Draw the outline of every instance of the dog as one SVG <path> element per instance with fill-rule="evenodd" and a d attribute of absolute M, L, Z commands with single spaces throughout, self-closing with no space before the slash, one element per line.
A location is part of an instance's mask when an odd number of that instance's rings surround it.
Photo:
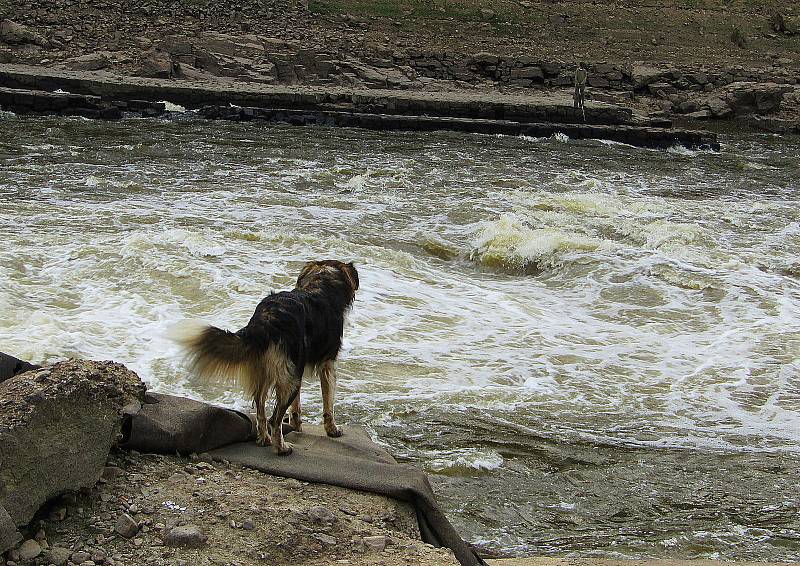
<path fill-rule="evenodd" d="M 336 361 L 341 348 L 345 316 L 352 306 L 360 281 L 354 264 L 333 260 L 307 262 L 302 269 L 293 290 L 273 293 L 261 300 L 247 325 L 236 332 L 232 332 L 196 322 L 186 321 L 174 326 L 169 336 L 184 348 L 191 371 L 202 378 L 236 379 L 252 398 L 256 409 L 257 443 L 262 446 L 271 445 L 278 455 L 289 455 L 293 449 L 284 440 L 281 424 L 287 411 L 291 405 L 289 424 L 296 431 L 301 432 L 300 389 L 304 373 L 318 373 L 322 390 L 324 428 L 329 438 L 343 435 L 334 418 L 334 401 L 336 386 Z M 266 405 L 273 391 L 275 396 L 275 408 L 270 418 L 266 420 Z"/>

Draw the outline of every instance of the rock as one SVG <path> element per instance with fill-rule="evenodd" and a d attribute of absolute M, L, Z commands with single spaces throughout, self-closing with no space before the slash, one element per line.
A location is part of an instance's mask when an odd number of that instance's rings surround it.
<path fill-rule="evenodd" d="M 125 538 L 132 538 L 138 533 L 139 527 L 138 523 L 129 515 L 124 513 L 119 516 L 115 525 L 115 531 Z"/>
<path fill-rule="evenodd" d="M 0 507 L 4 507 L 14 524 L 18 526 L 26 525 L 45 502 L 68 491 L 92 486 L 98 481 L 111 448 L 121 430 L 121 410 L 132 398 L 144 398 L 144 386 L 138 376 L 120 364 L 85 360 L 71 360 L 54 364 L 47 379 L 35 380 L 36 372 L 25 372 L 0 383 L 0 396 L 4 404 L 0 417 L 0 461 L 4 467 L 0 479 Z"/>
<path fill-rule="evenodd" d="M 11 548 L 19 542 L 23 537 L 18 531 L 14 522 L 4 507 L 0 504 L 0 554 L 7 549 Z"/>
<path fill-rule="evenodd" d="M 322 533 L 316 533 L 311 536 L 325 545 L 332 546 L 336 544 L 336 538 L 330 535 Z"/>
<path fill-rule="evenodd" d="M 43 47 L 50 46 L 44 37 L 27 27 L 17 23 L 9 19 L 2 19 L 0 22 L 0 41 L 13 45 L 34 44 Z"/>
<path fill-rule="evenodd" d="M 198 49 L 233 57 L 241 57 L 250 58 L 263 57 L 265 50 L 264 44 L 257 36 L 249 35 L 232 35 L 220 33 L 205 33 L 198 41 Z"/>
<path fill-rule="evenodd" d="M 109 66 L 110 62 L 107 52 L 100 51 L 100 52 L 91 53 L 68 59 L 63 64 L 66 68 L 71 70 L 90 71 L 103 69 Z"/>
<path fill-rule="evenodd" d="M 37 557 L 41 554 L 42 550 L 41 546 L 35 540 L 31 539 L 26 539 L 18 549 L 20 559 L 24 561 L 31 560 Z"/>
<path fill-rule="evenodd" d="M 54 565 L 58 566 L 62 566 L 66 565 L 70 558 L 71 554 L 71 550 L 61 547 L 53 547 L 46 553 L 45 557 L 48 563 L 56 564 Z"/>
<path fill-rule="evenodd" d="M 77 551 L 72 554 L 70 558 L 73 563 L 79 564 L 86 561 L 90 560 L 91 556 L 89 552 L 83 551 Z"/>
<path fill-rule="evenodd" d="M 709 98 L 706 102 L 706 108 L 714 118 L 723 118 L 731 115 L 732 111 L 726 102 L 726 101 L 719 97 L 715 96 L 716 97 Z"/>
<path fill-rule="evenodd" d="M 12 51 L 9 49 L 0 48 L 0 64 L 5 63 L 10 63 L 12 60 Z M 2 381 L 2 378 L 0 378 L 0 381 Z"/>
<path fill-rule="evenodd" d="M 198 548 L 204 546 L 208 538 L 204 533 L 200 527 L 193 525 L 186 525 L 172 528 L 163 538 L 163 542 L 166 546 L 179 547 Z"/>
<path fill-rule="evenodd" d="M 169 54 L 158 49 L 154 49 L 146 53 L 140 64 L 138 74 L 139 76 L 155 78 L 171 78 L 174 74 L 174 68 L 172 60 Z"/>
<path fill-rule="evenodd" d="M 495 11 L 485 8 L 481 8 L 480 12 L 482 19 L 487 20 L 494 18 L 496 15 Z"/>
<path fill-rule="evenodd" d="M 242 523 L 241 528 L 244 530 L 251 531 L 255 529 L 255 524 L 250 520 L 246 520 Z"/>
<path fill-rule="evenodd" d="M 325 507 L 320 506 L 316 506 L 311 508 L 307 511 L 307 515 L 314 523 L 330 524 L 336 521 L 336 515 Z"/>
<path fill-rule="evenodd" d="M 479 52 L 473 56 L 473 59 L 476 64 L 486 66 L 490 66 L 497 65 L 499 61 L 499 56 L 486 52 Z"/>
<path fill-rule="evenodd" d="M 705 109 L 707 110 L 699 110 L 696 112 L 690 112 L 685 116 L 694 120 L 706 120 L 711 117 L 711 110 Z"/>
<path fill-rule="evenodd" d="M 756 113 L 766 113 L 774 111 L 779 108 L 785 94 L 793 89 L 789 86 L 775 83 L 734 82 L 726 86 L 720 93 L 734 114 Z"/>
<path fill-rule="evenodd" d="M 376 536 L 368 536 L 363 538 L 363 545 L 368 549 L 376 552 L 380 552 L 384 550 L 386 545 L 387 539 L 386 535 L 378 535 Z"/>
<path fill-rule="evenodd" d="M 636 65 L 631 70 L 630 76 L 634 84 L 634 89 L 641 89 L 649 85 L 662 79 L 664 72 L 663 70 L 651 67 L 640 65 Z"/>

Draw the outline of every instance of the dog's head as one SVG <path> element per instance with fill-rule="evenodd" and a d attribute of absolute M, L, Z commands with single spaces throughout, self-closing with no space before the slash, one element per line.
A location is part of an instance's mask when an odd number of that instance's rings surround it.
<path fill-rule="evenodd" d="M 310 292 L 321 290 L 326 287 L 346 290 L 351 301 L 354 296 L 359 287 L 359 280 L 358 273 L 353 263 L 346 263 L 336 260 L 320 260 L 306 263 L 298 277 L 296 288 L 302 290 Z"/>

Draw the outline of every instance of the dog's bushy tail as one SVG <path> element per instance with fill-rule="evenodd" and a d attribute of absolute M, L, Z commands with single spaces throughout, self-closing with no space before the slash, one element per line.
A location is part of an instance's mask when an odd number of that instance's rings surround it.
<path fill-rule="evenodd" d="M 251 344 L 239 335 L 195 320 L 183 320 L 172 326 L 167 333 L 168 338 L 183 347 L 190 371 L 202 379 L 209 381 L 224 381 L 235 380 L 249 390 L 253 381 L 252 374 L 255 369 L 257 353 Z"/>

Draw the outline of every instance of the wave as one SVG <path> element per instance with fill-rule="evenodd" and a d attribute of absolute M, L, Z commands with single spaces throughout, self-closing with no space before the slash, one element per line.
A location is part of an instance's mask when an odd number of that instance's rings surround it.
<path fill-rule="evenodd" d="M 502 467 L 504 460 L 501 455 L 493 451 L 474 449 L 465 449 L 448 452 L 436 452 L 434 457 L 426 461 L 426 467 L 431 471 L 442 475 L 457 476 L 473 475 L 492 471 Z"/>
<path fill-rule="evenodd" d="M 528 273 L 534 273 L 552 270 L 564 264 L 567 254 L 593 252 L 605 246 L 603 240 L 583 235 L 576 232 L 552 228 L 533 229 L 512 215 L 503 215 L 497 221 L 484 223 L 472 243 L 469 258 L 489 267 Z"/>

